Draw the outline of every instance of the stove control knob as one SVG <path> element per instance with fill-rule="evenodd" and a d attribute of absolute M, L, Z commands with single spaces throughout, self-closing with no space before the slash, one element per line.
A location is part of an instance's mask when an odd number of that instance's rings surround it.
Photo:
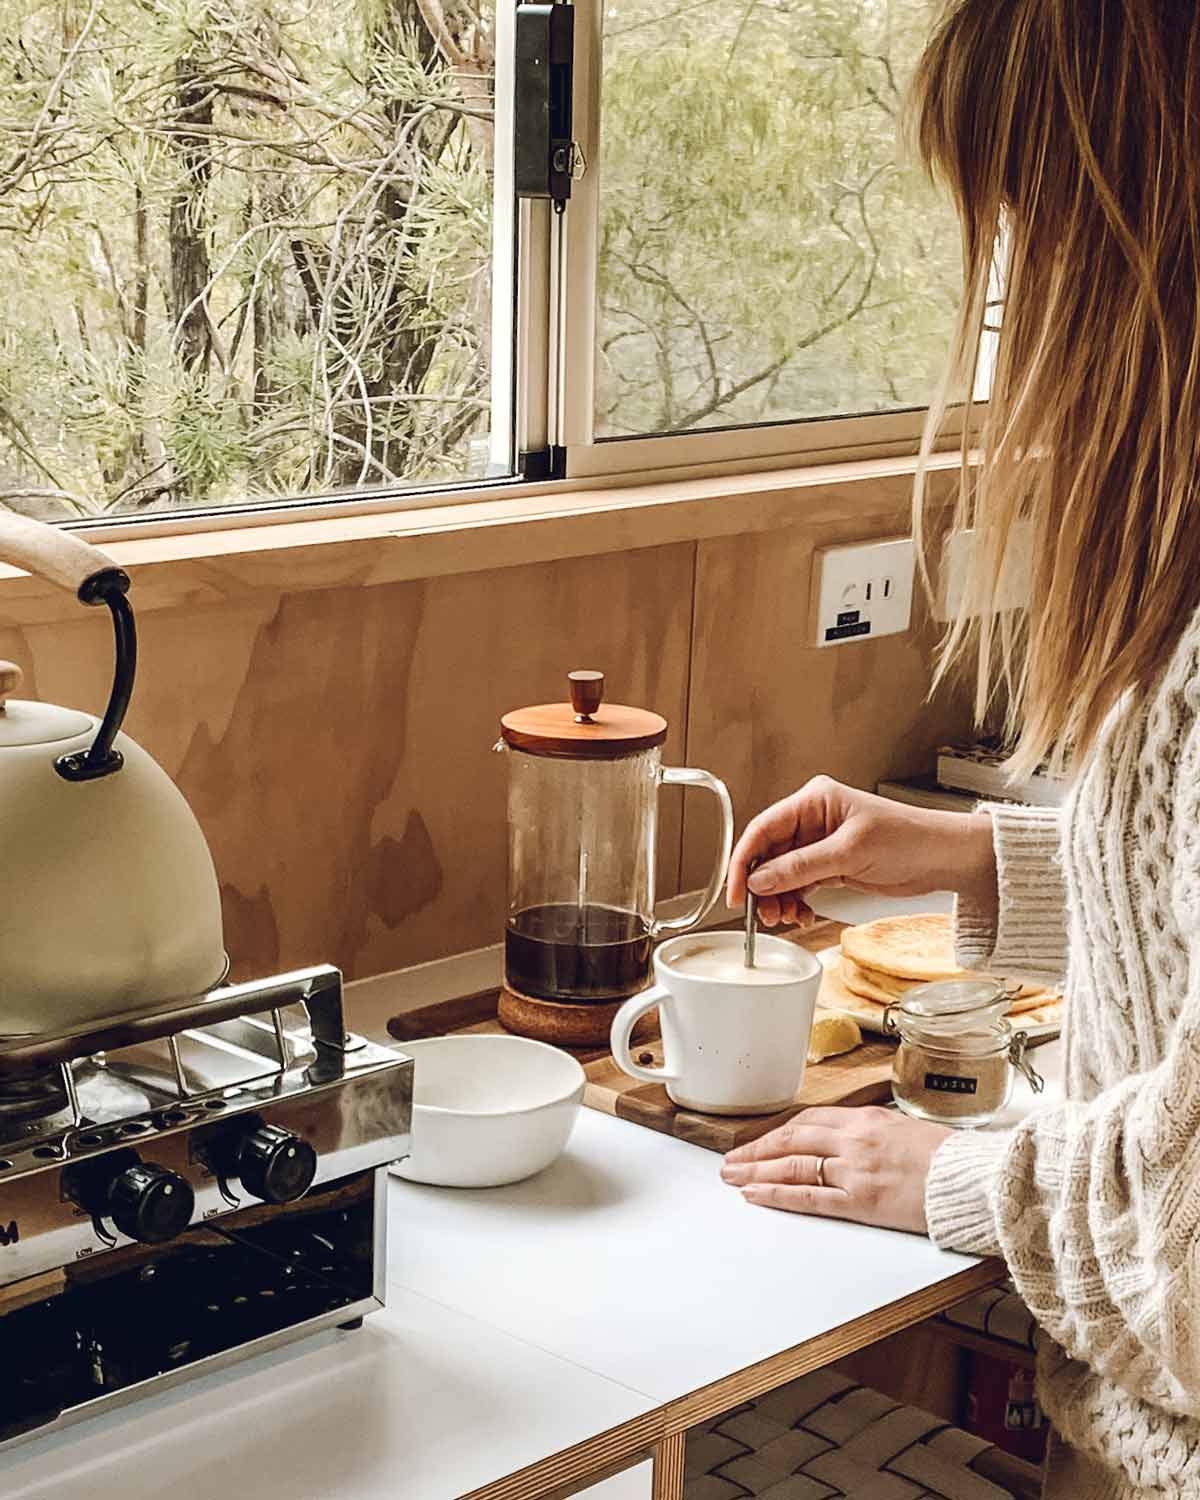
<path fill-rule="evenodd" d="M 272 1125 L 262 1124 L 245 1137 L 238 1148 L 237 1168 L 242 1184 L 248 1193 L 266 1203 L 279 1205 L 293 1202 L 302 1197 L 313 1183 L 317 1168 L 317 1156 L 312 1146 L 299 1136 Z"/>
<path fill-rule="evenodd" d="M 130 1239 L 147 1244 L 165 1243 L 181 1233 L 190 1223 L 195 1205 L 193 1189 L 183 1176 L 155 1164 L 138 1162 L 125 1168 L 109 1184 L 107 1195 L 107 1210 L 116 1228 Z"/>

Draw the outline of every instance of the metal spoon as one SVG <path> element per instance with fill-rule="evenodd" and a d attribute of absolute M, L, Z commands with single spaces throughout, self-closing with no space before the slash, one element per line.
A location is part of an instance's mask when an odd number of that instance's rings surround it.
<path fill-rule="evenodd" d="M 757 925 L 757 897 L 747 886 L 745 910 L 745 928 L 744 959 L 745 967 L 753 969 L 755 965 Z M 760 861 L 754 860 L 748 868 L 747 877 L 752 873 Z"/>

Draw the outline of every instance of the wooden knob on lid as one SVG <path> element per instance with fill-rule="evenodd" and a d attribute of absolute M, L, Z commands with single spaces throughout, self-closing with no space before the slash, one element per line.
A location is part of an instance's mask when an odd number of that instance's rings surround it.
<path fill-rule="evenodd" d="M 593 716 L 599 708 L 603 699 L 605 680 L 603 672 L 591 670 L 578 670 L 568 673 L 572 705 L 578 722 L 584 723 L 591 722 Z"/>
<path fill-rule="evenodd" d="M 567 673 L 571 701 L 537 705 L 510 711 L 501 718 L 501 736 L 506 745 L 530 754 L 576 759 L 617 759 L 661 746 L 667 736 L 667 723 L 659 714 L 604 701 L 605 677 L 600 671 L 581 671 Z"/>
<path fill-rule="evenodd" d="M 6 699 L 20 688 L 24 678 L 23 672 L 19 665 L 9 661 L 0 661 L 0 713 L 4 712 Z"/>

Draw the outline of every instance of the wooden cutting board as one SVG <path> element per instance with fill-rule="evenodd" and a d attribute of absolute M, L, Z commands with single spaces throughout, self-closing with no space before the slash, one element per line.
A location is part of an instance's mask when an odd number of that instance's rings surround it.
<path fill-rule="evenodd" d="M 619 1071 L 607 1049 L 567 1049 L 582 1063 L 587 1079 L 583 1103 L 590 1107 L 722 1153 L 768 1132 L 804 1108 L 819 1105 L 848 1105 L 889 1102 L 893 1043 L 867 1036 L 862 1046 L 852 1052 L 809 1066 L 795 1105 L 774 1115 L 737 1118 L 706 1115 L 676 1108 L 661 1085 L 646 1084 Z M 398 1017 L 388 1027 L 394 1039 L 401 1043 L 416 1037 L 443 1034 L 506 1034 L 495 1015 L 496 992 L 491 991 L 458 1002 Z M 657 1039 L 636 1047 L 635 1056 L 649 1058 L 652 1066 L 663 1064 L 661 1041 Z"/>
<path fill-rule="evenodd" d="M 583 1100 L 588 1106 L 717 1152 L 725 1152 L 769 1132 L 806 1107 L 834 1105 L 857 1105 L 890 1102 L 893 1042 L 869 1038 L 855 1051 L 809 1066 L 794 1105 L 771 1116 L 726 1117 L 703 1114 L 679 1108 L 669 1099 L 665 1086 L 638 1081 L 621 1072 L 609 1055 L 584 1065 L 588 1080 Z M 653 1041 L 635 1049 L 636 1059 L 650 1058 L 652 1067 L 663 1064 L 661 1041 Z"/>
<path fill-rule="evenodd" d="M 721 1117 L 681 1109 L 671 1102 L 664 1087 L 629 1078 L 617 1068 L 609 1054 L 584 1063 L 588 1080 L 583 1100 L 588 1106 L 721 1153 L 764 1135 L 805 1108 L 828 1105 L 855 1105 L 890 1102 L 893 1042 L 866 1035 L 863 1045 L 852 1052 L 809 1066 L 794 1105 L 771 1116 Z M 815 953 L 836 942 L 844 924 L 824 921 L 803 933 L 780 933 Z M 636 1058 L 650 1057 L 654 1066 L 663 1064 L 661 1041 L 653 1041 L 635 1049 Z M 824 982 L 819 1003 L 832 1008 L 838 1000 L 826 996 Z"/>
<path fill-rule="evenodd" d="M 676 1108 L 661 1085 L 646 1084 L 619 1072 L 607 1049 L 570 1049 L 583 1065 L 588 1080 L 583 1101 L 587 1106 L 722 1153 L 765 1134 L 805 1108 L 820 1105 L 856 1105 L 891 1101 L 890 1079 L 894 1043 L 870 1036 L 854 1051 L 809 1067 L 794 1106 L 772 1115 L 737 1118 L 706 1115 Z M 389 1022 L 389 1033 L 399 1043 L 419 1037 L 451 1033 L 503 1033 L 496 1015 L 497 992 L 489 991 L 404 1014 Z M 825 922 L 794 939 L 814 952 L 837 941 L 843 924 Z M 637 1048 L 636 1057 L 650 1056 L 653 1066 L 662 1064 L 661 1041 L 655 1040 Z M 821 1004 L 837 1005 L 837 998 L 827 996 L 823 985 Z"/>

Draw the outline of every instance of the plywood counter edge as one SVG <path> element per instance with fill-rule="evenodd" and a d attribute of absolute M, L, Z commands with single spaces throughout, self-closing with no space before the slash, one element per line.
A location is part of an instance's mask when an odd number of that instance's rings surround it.
<path fill-rule="evenodd" d="M 131 574 L 139 609 L 220 604 L 261 594 L 400 582 L 765 531 L 798 524 L 894 525 L 907 507 L 916 460 L 906 457 L 601 488 L 513 487 L 498 497 L 454 500 L 450 497 L 295 520 L 251 520 L 222 527 L 157 533 L 156 525 L 112 540 L 103 527 L 82 530 Z M 77 614 L 77 602 L 44 581 L 0 563 L 0 613 L 14 623 L 43 623 Z M 930 462 L 950 485 L 958 456 L 938 454 Z"/>
<path fill-rule="evenodd" d="M 654 1500 L 675 1500 L 681 1490 L 675 1482 L 676 1469 L 681 1473 L 680 1441 L 689 1428 L 937 1314 L 972 1295 L 1002 1283 L 1007 1273 L 1002 1261 L 990 1259 L 973 1264 L 940 1281 L 749 1366 L 540 1461 L 469 1492 L 460 1500 L 558 1500 L 654 1454 L 656 1462 Z"/>

